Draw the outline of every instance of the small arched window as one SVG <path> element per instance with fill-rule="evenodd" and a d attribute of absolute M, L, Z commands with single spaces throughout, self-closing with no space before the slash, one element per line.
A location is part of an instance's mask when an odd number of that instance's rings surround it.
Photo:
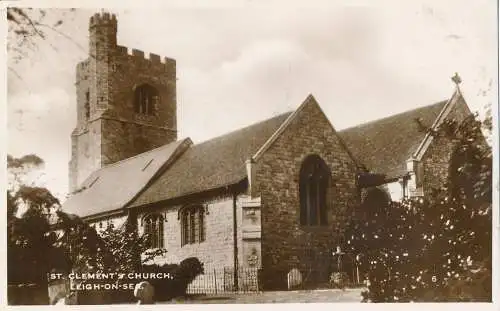
<path fill-rule="evenodd" d="M 159 99 L 159 95 L 157 89 L 152 86 L 148 84 L 143 84 L 135 88 L 135 97 L 134 102 L 135 112 L 139 114 L 149 115 L 153 115 L 155 107 Z"/>
<path fill-rule="evenodd" d="M 200 243 L 205 240 L 205 214 L 203 206 L 199 205 L 185 207 L 180 213 L 181 227 L 181 245 Z"/>
<path fill-rule="evenodd" d="M 328 224 L 327 213 L 327 195 L 330 182 L 330 172 L 328 167 L 324 161 L 317 155 L 310 155 L 303 161 L 300 172 L 300 183 L 299 187 L 300 199 L 300 224 L 306 226 L 322 226 Z"/>
<path fill-rule="evenodd" d="M 148 243 L 150 248 L 164 248 L 164 235 L 163 224 L 164 220 L 162 215 L 156 214 L 151 214 L 144 217 L 143 221 L 144 231 L 148 239 Z"/>

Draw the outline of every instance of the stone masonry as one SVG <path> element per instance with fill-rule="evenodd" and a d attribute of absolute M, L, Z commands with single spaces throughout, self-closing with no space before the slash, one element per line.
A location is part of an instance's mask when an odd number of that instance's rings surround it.
<path fill-rule="evenodd" d="M 355 181 L 356 165 L 346 150 L 326 117 L 314 99 L 310 98 L 304 108 L 283 133 L 263 155 L 261 159 L 256 163 L 256 181 L 253 195 L 261 196 L 262 204 L 262 266 L 263 270 L 283 268 L 289 270 L 293 267 L 303 270 L 325 268 L 318 266 L 326 264 L 320 258 L 327 260 L 331 257 L 331 252 L 338 244 L 347 220 L 348 209 L 358 201 Z M 328 217 L 328 226 L 320 227 L 304 227 L 300 225 L 299 173 L 304 158 L 311 154 L 317 154 L 326 162 L 330 169 L 332 181 L 328 196 L 329 206 L 327 211 Z"/>
<path fill-rule="evenodd" d="M 431 189 L 440 187 L 444 185 L 448 176 L 449 161 L 452 153 L 453 145 L 450 139 L 446 137 L 435 137 L 433 141 L 425 153 L 422 159 L 423 167 L 423 187 L 424 193 L 428 193 Z M 462 96 L 460 97 L 457 103 L 452 109 L 446 119 L 452 120 L 456 120 L 459 122 L 463 121 L 471 113 Z"/>
<path fill-rule="evenodd" d="M 117 21 L 115 15 L 104 13 L 92 15 L 89 25 L 89 57 L 77 65 L 76 81 L 77 103 L 77 124 L 72 134 L 72 157 L 70 163 L 70 192 L 76 190 L 89 174 L 105 165 L 119 161 L 176 140 L 177 136 L 176 105 L 176 61 L 168 58 L 161 59 L 159 55 L 151 54 L 146 59 L 143 51 L 133 49 L 130 54 L 127 48 L 117 44 Z M 151 85 L 159 92 L 159 99 L 155 104 L 152 115 L 141 115 L 134 112 L 134 92 L 136 87 L 143 84 Z"/>
<path fill-rule="evenodd" d="M 198 243 L 181 245 L 181 221 L 178 217 L 179 208 L 185 205 L 165 206 L 157 206 L 154 210 L 150 209 L 138 214 L 138 223 L 139 233 L 142 234 L 144 229 L 141 223 L 141 219 L 146 215 L 150 213 L 159 213 L 166 219 L 163 225 L 164 239 L 164 246 L 167 252 L 164 256 L 155 260 L 157 264 L 174 263 L 178 263 L 184 259 L 192 256 L 196 257 L 204 264 L 208 271 L 214 268 L 232 268 L 234 260 L 233 237 L 233 200 L 231 196 L 226 197 L 207 199 L 202 202 L 206 209 L 205 220 L 205 241 Z"/>

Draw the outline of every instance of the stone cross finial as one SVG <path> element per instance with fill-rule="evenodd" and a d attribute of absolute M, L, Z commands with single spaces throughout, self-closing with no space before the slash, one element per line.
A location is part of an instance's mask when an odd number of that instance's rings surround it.
<path fill-rule="evenodd" d="M 457 88 L 462 81 L 461 78 L 458 74 L 459 73 L 455 73 L 455 74 L 452 78 L 451 77 L 452 81 L 456 84 Z"/>

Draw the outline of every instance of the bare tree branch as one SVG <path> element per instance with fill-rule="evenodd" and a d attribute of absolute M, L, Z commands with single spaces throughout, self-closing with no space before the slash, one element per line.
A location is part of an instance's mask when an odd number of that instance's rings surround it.
<path fill-rule="evenodd" d="M 85 48 L 71 37 L 66 34 L 63 32 L 57 29 L 53 26 L 52 26 L 45 24 L 40 23 L 39 25 L 40 27 L 44 27 L 49 29 L 62 36 L 67 39 L 83 51 L 85 51 Z M 60 22 L 62 23 L 61 19 L 58 23 Z M 57 26 L 60 25 L 59 23 Z"/>
<path fill-rule="evenodd" d="M 18 79 L 24 82 L 24 81 L 20 75 L 16 72 L 17 71 L 12 68 L 12 67 L 8 67 L 8 70 L 12 72 Z"/>

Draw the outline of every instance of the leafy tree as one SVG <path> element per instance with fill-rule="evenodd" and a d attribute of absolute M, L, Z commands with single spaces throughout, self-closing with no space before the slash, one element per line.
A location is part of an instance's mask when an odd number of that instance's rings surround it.
<path fill-rule="evenodd" d="M 100 243 L 94 255 L 90 254 L 90 258 L 95 258 L 96 262 L 95 268 L 100 271 L 108 272 L 140 271 L 142 262 L 147 262 L 158 256 L 162 255 L 167 251 L 164 249 L 149 249 L 149 235 L 145 234 L 141 235 L 138 234 L 136 225 L 132 217 L 128 217 L 126 221 L 122 227 L 116 229 L 113 225 L 109 225 L 104 231 L 99 234 Z"/>
<path fill-rule="evenodd" d="M 120 273 L 139 272 L 143 269 L 142 262 L 146 262 L 165 253 L 166 249 L 149 249 L 149 235 L 139 235 L 132 217 L 128 217 L 123 226 L 116 228 L 111 224 L 101 232 L 97 233 L 96 229 L 76 216 L 60 213 L 61 225 L 64 232 L 60 240 L 60 247 L 64 250 L 68 264 L 62 272 L 99 273 L 109 273 L 116 272 Z M 126 302 L 134 301 L 133 293 L 129 290 L 118 290 L 111 293 L 107 298 L 107 303 Z M 80 304 L 92 303 L 93 296 L 92 291 L 86 291 L 78 298 Z M 112 282 L 123 283 L 132 283 L 138 280 L 113 279 Z M 81 279 L 80 284 L 85 284 L 87 281 Z M 95 283 L 100 281 L 93 280 L 90 282 Z"/>
<path fill-rule="evenodd" d="M 392 202 L 377 193 L 376 189 L 369 190 L 374 194 L 368 196 L 360 209 L 361 215 L 357 215 L 347 231 L 347 247 L 350 251 L 363 255 L 360 260 L 361 270 L 366 272 L 369 280 L 368 290 L 365 294 L 365 300 L 376 302 L 411 301 L 491 301 L 491 231 L 492 185 L 491 181 L 492 163 L 491 149 L 485 141 L 481 128 L 482 124 L 472 115 L 462 122 L 451 120 L 444 123 L 435 135 L 442 135 L 451 140 L 453 146 L 450 161 L 447 184 L 443 188 L 435 189 L 423 198 L 405 200 L 401 202 Z"/>
<path fill-rule="evenodd" d="M 166 252 L 161 249 L 149 250 L 147 243 L 149 237 L 145 235 L 139 236 L 133 221 L 127 221 L 123 227 L 119 228 L 109 227 L 99 235 L 94 228 L 75 215 L 67 214 L 60 210 L 60 202 L 47 188 L 36 186 L 30 186 L 23 184 L 28 181 L 23 177 L 31 171 L 43 167 L 44 160 L 33 154 L 17 158 L 9 155 L 7 161 L 9 172 L 15 177 L 11 189 L 7 191 L 8 247 L 8 258 L 9 282 L 44 282 L 46 278 L 46 273 L 52 270 L 68 272 L 72 270 L 79 271 L 100 271 L 104 272 L 123 271 L 138 271 L 141 263 L 141 254 L 146 261 Z M 57 237 L 55 231 L 61 231 L 61 235 Z M 25 212 L 18 216 L 20 208 Z"/>
<path fill-rule="evenodd" d="M 44 279 L 49 267 L 49 255 L 54 236 L 47 234 L 49 225 L 46 215 L 52 206 L 60 203 L 46 188 L 28 186 L 21 184 L 24 175 L 33 169 L 43 165 L 43 161 L 37 155 L 29 155 L 18 158 L 8 155 L 7 160 L 7 168 L 12 177 L 11 186 L 7 191 L 7 236 L 8 276 L 8 283 L 37 283 Z M 25 210 L 21 218 L 17 216 L 21 209 Z"/>
<path fill-rule="evenodd" d="M 8 241 L 7 245 L 8 265 L 8 282 L 16 284 L 23 283 L 39 283 L 44 282 L 47 273 L 52 265 L 52 259 L 58 257 L 53 255 L 55 255 L 53 245 L 56 239 L 55 235 L 50 232 L 49 214 L 52 207 L 59 204 L 58 198 L 53 197 L 46 188 L 22 186 L 14 195 L 11 191 L 7 191 L 7 233 Z M 16 213 L 22 203 L 26 211 L 21 217 L 16 217 Z"/>

